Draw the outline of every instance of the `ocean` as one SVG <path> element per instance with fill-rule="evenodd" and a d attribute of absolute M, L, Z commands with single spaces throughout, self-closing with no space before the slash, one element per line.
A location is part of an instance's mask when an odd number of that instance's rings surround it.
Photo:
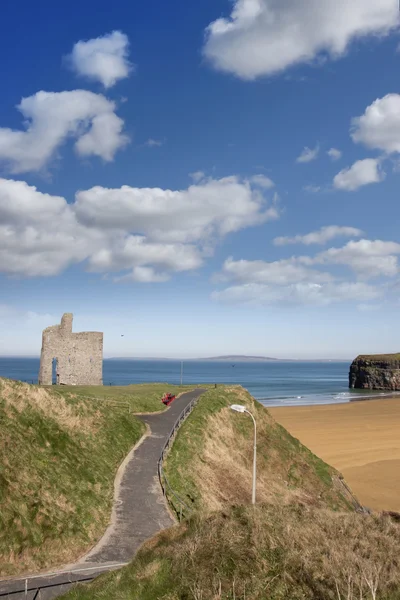
<path fill-rule="evenodd" d="M 183 362 L 183 384 L 203 383 L 218 384 L 239 384 L 246 388 L 254 397 L 267 406 L 287 406 L 341 403 L 368 398 L 389 396 L 394 394 L 361 391 L 348 389 L 349 362 L 274 361 L 268 362 L 239 362 L 193 361 Z M 181 361 L 105 359 L 103 365 L 103 377 L 104 385 L 126 385 L 131 383 L 164 382 L 168 384 L 180 384 Z M 22 358 L 0 357 L 0 376 L 37 384 L 39 365 L 39 358 Z"/>

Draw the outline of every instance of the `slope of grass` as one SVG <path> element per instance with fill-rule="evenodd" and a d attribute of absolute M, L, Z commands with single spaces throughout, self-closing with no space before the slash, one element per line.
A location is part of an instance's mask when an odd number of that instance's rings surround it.
<path fill-rule="evenodd" d="M 40 570 L 73 561 L 91 547 L 104 531 L 110 518 L 113 496 L 113 484 L 117 468 L 131 448 L 145 431 L 144 425 L 131 413 L 159 410 L 163 408 L 160 398 L 167 386 L 162 385 L 92 388 L 42 388 L 0 378 L 0 577 Z M 104 402 L 96 399 L 98 396 L 106 398 Z"/>
<path fill-rule="evenodd" d="M 313 454 L 281 426 L 275 422 L 264 407 L 257 402 L 241 387 L 221 387 L 207 391 L 190 417 L 183 425 L 166 460 L 164 467 L 170 485 L 185 503 L 194 509 L 217 510 L 233 504 L 250 502 L 252 485 L 253 437 L 253 422 L 248 415 L 235 413 L 228 408 L 230 404 L 244 404 L 255 416 L 257 423 L 257 498 L 259 502 L 267 502 L 281 505 L 293 502 L 339 510 L 349 510 L 349 505 L 335 484 L 338 475 L 336 471 Z"/>
<path fill-rule="evenodd" d="M 254 508 L 250 506 L 238 506 L 206 515 L 197 513 L 182 525 L 164 532 L 143 546 L 135 560 L 127 568 L 101 577 L 88 587 L 80 586 L 67 594 L 64 600 L 335 600 L 368 600 L 375 598 L 382 600 L 400 600 L 400 569 L 398 557 L 400 550 L 399 528 L 383 517 L 360 516 L 354 513 L 340 513 L 303 506 L 284 506 L 260 505 Z"/>

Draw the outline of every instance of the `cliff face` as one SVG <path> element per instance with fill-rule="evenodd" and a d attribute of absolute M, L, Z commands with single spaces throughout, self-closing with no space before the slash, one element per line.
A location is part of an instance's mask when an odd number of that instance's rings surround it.
<path fill-rule="evenodd" d="M 361 355 L 354 360 L 350 368 L 349 379 L 349 387 L 352 388 L 378 390 L 392 390 L 390 391 L 400 390 L 400 354 L 395 354 L 391 355 L 377 355 L 365 356 Z"/>

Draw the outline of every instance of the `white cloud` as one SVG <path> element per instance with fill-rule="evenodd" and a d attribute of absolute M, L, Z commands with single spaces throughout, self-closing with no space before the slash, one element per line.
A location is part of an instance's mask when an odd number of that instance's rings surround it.
<path fill-rule="evenodd" d="M 132 273 L 128 277 L 141 281 L 148 280 L 150 272 L 161 281 L 167 278 L 166 273 L 192 270 L 200 267 L 203 261 L 200 251 L 196 246 L 188 244 L 160 243 L 151 242 L 143 236 L 129 234 L 125 236 L 115 234 L 109 237 L 109 246 L 91 254 L 89 261 L 89 270 L 96 272 L 118 272 L 131 269 L 134 265 Z M 156 265 L 162 272 L 157 273 L 146 265 Z"/>
<path fill-rule="evenodd" d="M 98 156 L 107 161 L 113 160 L 115 153 L 127 143 L 128 139 L 122 132 L 124 122 L 114 113 L 115 105 L 103 96 L 82 90 L 76 90 L 56 93 L 41 91 L 32 96 L 23 99 L 17 107 L 25 119 L 26 130 L 14 130 L 0 127 L 0 161 L 5 162 L 11 173 L 17 173 L 42 170 L 53 159 L 59 147 L 70 137 L 76 138 L 75 150 L 79 156 Z"/>
<path fill-rule="evenodd" d="M 322 190 L 321 186 L 313 185 L 307 185 L 303 187 L 303 190 L 309 193 L 317 193 Z"/>
<path fill-rule="evenodd" d="M 310 162 L 314 160 L 318 157 L 319 151 L 319 147 L 318 145 L 313 149 L 311 149 L 307 147 L 305 147 L 299 156 L 296 160 L 297 163 L 306 163 Z"/>
<path fill-rule="evenodd" d="M 85 260 L 92 250 L 102 246 L 103 236 L 95 231 L 88 231 L 77 223 L 72 206 L 67 204 L 64 198 L 41 193 L 35 187 L 29 186 L 24 182 L 0 179 L 0 270 L 8 274 L 32 276 L 49 276 L 56 275 L 72 264 Z"/>
<path fill-rule="evenodd" d="M 400 152 L 400 94 L 389 94 L 384 97 L 376 100 L 366 109 L 363 115 L 352 120 L 351 135 L 353 142 L 362 143 L 368 147 L 382 150 L 388 153 Z"/>
<path fill-rule="evenodd" d="M 386 35 L 399 24 L 398 3 L 394 0 L 351 0 L 287 0 L 234 0 L 234 5 L 229 18 L 219 18 L 208 26 L 203 53 L 216 69 L 234 74 L 242 79 L 249 80 L 262 76 L 278 73 L 296 64 L 308 63 L 326 55 L 333 59 L 344 55 L 352 41 L 367 35 Z"/>
<path fill-rule="evenodd" d="M 90 227 L 109 229 L 127 228 L 145 235 L 153 241 L 161 242 L 187 243 L 222 236 L 278 217 L 278 211 L 275 205 L 267 205 L 263 196 L 259 191 L 253 189 L 248 181 L 243 181 L 234 176 L 216 180 L 210 179 L 202 180 L 183 191 L 175 191 L 156 188 L 134 188 L 126 186 L 116 189 L 97 187 L 76 194 L 76 213 L 81 222 Z"/>
<path fill-rule="evenodd" d="M 189 174 L 189 175 L 194 182 L 197 183 L 205 178 L 205 173 L 202 171 L 198 171 L 194 172 Z"/>
<path fill-rule="evenodd" d="M 214 299 L 225 302 L 259 304 L 329 304 L 335 302 L 356 302 L 360 304 L 367 304 L 371 301 L 384 296 L 390 287 L 388 281 L 399 274 L 398 255 L 400 255 L 400 244 L 378 240 L 361 240 L 350 242 L 340 248 L 331 248 L 314 256 L 296 256 L 271 262 L 260 260 L 234 260 L 230 258 L 225 261 L 221 272 L 213 279 L 217 283 L 231 284 L 224 289 L 215 291 L 212 295 Z M 347 267 L 352 273 L 353 279 L 337 270 L 338 266 Z M 373 277 L 379 279 L 379 285 L 372 285 L 366 282 Z M 324 270 L 316 268 L 321 266 Z"/>
<path fill-rule="evenodd" d="M 72 264 L 84 263 L 88 271 L 115 274 L 116 278 L 145 282 L 165 281 L 174 273 L 198 269 L 212 252 L 215 245 L 225 235 L 243 228 L 256 225 L 278 216 L 276 207 L 269 206 L 260 192 L 252 188 L 249 182 L 232 177 L 219 180 L 208 180 L 181 191 L 164 190 L 157 188 L 131 188 L 127 186 L 112 190 L 98 187 L 78 192 L 74 203 L 68 204 L 64 198 L 41 193 L 35 188 L 22 181 L 0 179 L 0 270 L 10 275 L 31 276 L 48 276 L 57 275 Z"/>
<path fill-rule="evenodd" d="M 211 294 L 213 299 L 224 303 L 260 305 L 314 305 L 326 305 L 338 302 L 351 302 L 363 300 L 373 300 L 382 296 L 382 290 L 361 282 L 328 283 L 324 284 L 306 282 L 282 286 L 274 286 L 252 283 L 231 286 L 221 291 L 215 291 Z"/>
<path fill-rule="evenodd" d="M 268 177 L 262 174 L 258 174 L 251 177 L 251 182 L 256 185 L 260 187 L 265 189 L 269 189 L 275 186 L 274 182 Z"/>
<path fill-rule="evenodd" d="M 304 282 L 311 283 L 329 281 L 333 278 L 329 274 L 313 269 L 308 268 L 302 264 L 302 259 L 294 257 L 289 259 L 285 259 L 269 262 L 258 260 L 251 261 L 245 260 L 240 260 L 236 261 L 229 257 L 225 262 L 220 277 L 221 280 L 232 280 L 239 283 L 246 284 L 251 283 L 284 285 Z"/>
<path fill-rule="evenodd" d="M 380 167 L 380 159 L 365 159 L 355 162 L 351 167 L 341 170 L 334 178 L 333 183 L 335 188 L 338 189 L 350 191 L 356 191 L 359 187 L 370 184 L 380 182 L 384 179 L 385 174 Z"/>
<path fill-rule="evenodd" d="M 378 277 L 394 277 L 399 273 L 399 269 L 397 255 L 400 255 L 400 244 L 395 242 L 390 242 L 378 240 L 369 240 L 364 239 L 356 241 L 351 241 L 341 248 L 331 248 L 326 251 L 319 254 L 313 260 L 314 264 L 335 264 L 344 265 L 350 268 L 360 277 L 364 279 Z"/>
<path fill-rule="evenodd" d="M 164 141 L 160 140 L 152 139 L 154 138 L 149 138 L 145 143 L 146 146 L 149 147 L 161 147 L 164 143 Z"/>
<path fill-rule="evenodd" d="M 101 82 L 105 88 L 109 88 L 113 86 L 120 80 L 128 77 L 132 67 L 128 59 L 129 43 L 128 37 L 120 31 L 113 31 L 112 33 L 86 41 L 80 41 L 75 44 L 71 54 L 67 58 L 72 68 L 78 75 Z"/>
<path fill-rule="evenodd" d="M 359 237 L 364 233 L 357 228 L 344 226 L 325 226 L 318 230 L 309 233 L 305 235 L 297 235 L 293 237 L 279 237 L 274 239 L 274 244 L 277 246 L 281 246 L 291 244 L 303 244 L 307 245 L 316 244 L 324 244 L 329 241 L 338 237 Z"/>
<path fill-rule="evenodd" d="M 327 151 L 327 155 L 331 158 L 332 161 L 336 161 L 340 159 L 342 155 L 342 152 L 339 150 L 335 148 L 331 148 L 331 149 Z"/>

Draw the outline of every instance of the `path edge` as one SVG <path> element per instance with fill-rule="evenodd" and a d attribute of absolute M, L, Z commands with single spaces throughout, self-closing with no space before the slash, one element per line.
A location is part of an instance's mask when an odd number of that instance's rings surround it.
<path fill-rule="evenodd" d="M 120 501 L 121 484 L 127 467 L 128 465 L 134 457 L 136 451 L 151 434 L 151 430 L 149 425 L 145 422 L 146 431 L 131 449 L 129 453 L 125 457 L 118 469 L 114 481 L 114 489 L 113 504 L 109 523 L 104 533 L 91 549 L 79 558 L 77 562 L 65 566 L 66 570 L 80 566 L 86 563 L 91 556 L 101 550 L 108 541 L 114 530 L 117 519 L 117 507 Z"/>

